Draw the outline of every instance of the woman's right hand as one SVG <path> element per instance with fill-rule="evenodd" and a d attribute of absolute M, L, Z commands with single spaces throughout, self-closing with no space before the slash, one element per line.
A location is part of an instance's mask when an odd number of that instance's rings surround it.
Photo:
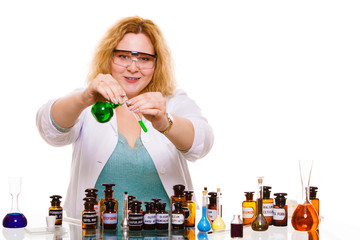
<path fill-rule="evenodd" d="M 124 102 L 123 98 L 127 95 L 118 82 L 118 81 L 113 78 L 111 74 L 98 74 L 97 76 L 82 93 L 82 97 L 84 104 L 88 106 L 92 105 L 96 102 L 101 101 L 110 101 L 116 104 Z"/>

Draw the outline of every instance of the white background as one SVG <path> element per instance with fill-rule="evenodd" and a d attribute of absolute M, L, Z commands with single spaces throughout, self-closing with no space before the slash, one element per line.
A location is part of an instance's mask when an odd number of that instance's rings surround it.
<path fill-rule="evenodd" d="M 10 196 L 7 191 L 7 176 L 21 175 L 23 179 L 23 189 L 19 200 L 20 209 L 26 214 L 37 210 L 39 219 L 45 219 L 51 195 L 59 194 L 65 197 L 69 177 L 71 158 L 71 146 L 58 148 L 47 145 L 38 134 L 35 124 L 35 116 L 39 107 L 49 99 L 62 96 L 76 88 L 85 86 L 85 81 L 95 47 L 108 28 L 121 18 L 136 15 L 153 20 L 163 31 L 175 62 L 177 81 L 200 106 L 215 132 L 215 141 L 212 151 L 202 160 L 189 164 L 193 177 L 197 198 L 201 200 L 201 191 L 204 186 L 214 192 L 219 186 L 223 191 L 224 219 L 229 224 L 232 214 L 240 212 L 245 191 L 255 190 L 257 175 L 265 176 L 264 184 L 272 186 L 272 192 L 287 192 L 289 199 L 301 200 L 301 187 L 297 160 L 302 159 L 314 159 L 314 164 L 311 185 L 318 186 L 321 205 L 321 214 L 328 225 L 341 227 L 329 229 L 340 236 L 344 233 L 338 229 L 353 229 L 360 213 L 357 202 L 360 198 L 358 182 L 360 133 L 359 95 L 360 32 L 360 4 L 354 1 L 215 1 L 98 1 L 0 1 L 0 52 L 1 118 L 0 217 L 5 216 L 10 207 Z M 36 220 L 28 219 L 30 224 Z"/>

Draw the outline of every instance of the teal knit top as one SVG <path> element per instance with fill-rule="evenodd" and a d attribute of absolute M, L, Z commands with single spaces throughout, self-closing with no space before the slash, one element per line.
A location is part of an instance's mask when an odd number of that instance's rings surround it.
<path fill-rule="evenodd" d="M 113 183 L 117 185 L 113 187 L 113 197 L 118 200 L 119 207 L 118 218 L 118 229 L 122 220 L 123 196 L 124 192 L 128 192 L 128 194 L 136 197 L 136 200 L 142 201 L 142 209 L 145 210 L 144 202 L 149 201 L 153 198 L 161 198 L 161 202 L 167 202 L 166 210 L 170 210 L 170 200 L 164 188 L 152 159 L 141 141 L 140 137 L 137 138 L 134 148 L 130 147 L 125 137 L 120 133 L 118 133 L 118 142 L 112 154 L 108 160 L 97 180 L 95 187 L 99 190 L 98 195 L 98 201 L 104 197 L 104 188 L 103 183 Z"/>

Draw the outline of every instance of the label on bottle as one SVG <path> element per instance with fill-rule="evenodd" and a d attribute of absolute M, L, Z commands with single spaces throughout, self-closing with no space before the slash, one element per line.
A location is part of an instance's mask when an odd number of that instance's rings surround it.
<path fill-rule="evenodd" d="M 280 221 L 285 219 L 286 215 L 286 213 L 285 209 L 279 208 L 274 208 L 273 211 L 274 215 L 273 216 L 273 220 L 280 220 Z"/>
<path fill-rule="evenodd" d="M 82 218 L 82 223 L 84 223 L 86 225 L 91 225 L 96 224 L 97 220 L 97 216 L 95 211 L 93 212 L 87 212 L 83 213 Z"/>
<path fill-rule="evenodd" d="M 172 224 L 179 225 L 184 224 L 184 221 L 185 219 L 183 214 L 174 214 L 174 213 L 170 216 L 172 216 Z"/>
<path fill-rule="evenodd" d="M 163 214 L 159 213 L 156 216 L 156 222 L 160 224 L 168 224 L 169 222 L 169 215 L 166 213 Z"/>
<path fill-rule="evenodd" d="M 56 216 L 56 220 L 62 220 L 63 210 L 62 208 L 58 209 L 50 209 L 49 212 L 49 216 Z"/>
<path fill-rule="evenodd" d="M 250 219 L 254 217 L 255 213 L 255 212 L 254 208 L 250 207 L 243 207 L 242 210 L 243 214 L 243 218 L 246 219 Z"/>
<path fill-rule="evenodd" d="M 142 214 L 140 213 L 130 213 L 129 216 L 129 226 L 142 226 L 143 224 L 144 218 Z"/>
<path fill-rule="evenodd" d="M 144 216 L 144 224 L 147 225 L 152 225 L 156 223 L 156 214 L 152 213 L 146 213 Z"/>
<path fill-rule="evenodd" d="M 103 213 L 103 223 L 106 224 L 117 224 L 117 213 Z"/>
<path fill-rule="evenodd" d="M 208 209 L 208 215 L 211 221 L 214 221 L 217 216 L 217 213 L 216 209 Z"/>
<path fill-rule="evenodd" d="M 274 204 L 272 203 L 264 203 L 263 201 L 263 215 L 266 217 L 271 217 L 273 216 L 273 212 Z"/>

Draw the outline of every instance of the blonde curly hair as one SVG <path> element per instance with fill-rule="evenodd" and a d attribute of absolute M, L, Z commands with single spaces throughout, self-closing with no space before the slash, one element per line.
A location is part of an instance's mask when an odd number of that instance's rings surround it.
<path fill-rule="evenodd" d="M 106 74 L 111 74 L 111 66 L 112 52 L 122 39 L 126 33 L 141 33 L 145 34 L 150 38 L 157 56 L 155 70 L 152 79 L 148 85 L 143 89 L 142 93 L 147 92 L 160 92 L 165 96 L 172 95 L 176 87 L 176 83 L 173 72 L 173 67 L 171 55 L 162 33 L 157 25 L 154 24 L 151 20 L 145 19 L 136 16 L 122 19 L 109 29 L 97 47 L 88 78 L 86 83 L 91 83 L 99 73 Z"/>

